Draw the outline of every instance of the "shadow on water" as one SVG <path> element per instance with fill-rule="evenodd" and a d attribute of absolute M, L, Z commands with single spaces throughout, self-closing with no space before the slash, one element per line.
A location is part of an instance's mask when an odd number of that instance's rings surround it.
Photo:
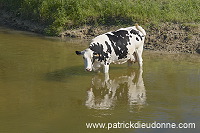
<path fill-rule="evenodd" d="M 77 66 L 72 66 L 61 69 L 56 70 L 52 72 L 46 73 L 45 75 L 45 79 L 51 81 L 65 81 L 69 79 L 70 77 L 75 76 L 85 76 L 94 75 L 98 73 L 96 72 L 87 72 L 84 70 L 82 65 L 75 65 Z M 112 67 L 113 70 L 121 70 L 124 68 L 118 67 Z M 101 71 L 102 73 L 102 70 Z"/>
<path fill-rule="evenodd" d="M 91 82 L 91 86 L 89 90 L 87 92 L 87 98 L 85 102 L 85 106 L 91 109 L 103 110 L 112 109 L 119 103 L 123 103 L 124 106 L 125 102 L 131 108 L 137 107 L 141 107 L 146 104 L 146 91 L 142 75 L 143 71 L 142 69 L 131 69 L 133 70 L 128 70 L 127 73 L 119 76 L 118 75 L 114 75 L 104 74 L 106 75 L 101 74 L 97 74 L 92 78 Z"/>
<path fill-rule="evenodd" d="M 72 77 L 73 76 L 87 76 L 92 74 L 84 71 L 82 66 L 74 66 L 72 67 L 67 67 L 63 69 L 61 69 L 51 72 L 45 74 L 45 79 L 51 81 L 65 81 Z"/>

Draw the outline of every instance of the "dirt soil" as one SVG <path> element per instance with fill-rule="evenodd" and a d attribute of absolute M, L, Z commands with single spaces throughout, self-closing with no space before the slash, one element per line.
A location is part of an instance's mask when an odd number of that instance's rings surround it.
<path fill-rule="evenodd" d="M 195 24 L 191 23 L 185 24 L 163 23 L 162 24 L 156 25 L 151 25 L 146 28 L 145 29 L 147 33 L 144 48 L 148 50 L 159 51 L 166 51 L 169 53 L 196 53 L 200 54 L 200 24 Z M 44 33 L 45 25 L 42 25 L 36 22 L 29 21 L 20 19 L 11 13 L 7 13 L 7 12 L 1 10 L 0 13 L 0 25 L 7 26 L 8 26 L 15 29 L 29 31 L 37 33 L 42 34 Z M 90 26 L 83 26 L 76 29 L 71 30 L 67 30 L 61 33 L 60 33 L 59 37 L 66 38 L 64 37 L 78 38 L 86 40 L 90 40 L 96 36 L 97 36 L 106 32 L 116 30 L 122 27 L 112 26 L 114 27 L 100 26 L 96 27 Z"/>
<path fill-rule="evenodd" d="M 162 50 L 170 52 L 174 52 L 193 53 L 200 53 L 200 24 L 190 24 L 192 23 L 186 24 L 179 24 L 167 23 L 163 23 L 165 24 L 160 24 L 160 26 L 158 27 L 153 26 L 152 28 L 147 29 L 147 35 L 145 43 L 145 49 L 156 50 L 160 51 Z"/>

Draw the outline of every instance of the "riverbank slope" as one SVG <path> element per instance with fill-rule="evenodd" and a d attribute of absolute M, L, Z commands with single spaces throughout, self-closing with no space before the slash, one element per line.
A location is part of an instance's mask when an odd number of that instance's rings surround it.
<path fill-rule="evenodd" d="M 109 31 L 115 30 L 122 27 L 127 27 L 135 24 L 136 22 L 146 30 L 147 34 L 145 44 L 145 49 L 160 51 L 176 52 L 195 53 L 200 53 L 200 30 L 199 15 L 200 11 L 199 7 L 200 1 L 198 0 L 185 1 L 179 0 L 168 0 L 164 2 L 161 0 L 156 1 L 150 0 L 146 1 L 142 0 L 133 1 L 127 0 L 118 1 L 110 0 L 111 1 L 103 0 L 92 0 L 88 1 L 78 0 L 41 0 L 37 1 L 31 0 L 21 0 L 13 2 L 12 0 L 2 0 L 0 3 L 0 24 L 2 25 L 11 27 L 17 29 L 34 32 L 46 35 L 65 37 L 69 37 L 85 39 L 90 39 L 96 36 Z"/>
<path fill-rule="evenodd" d="M 145 28 L 147 34 L 144 48 L 149 50 L 160 51 L 176 52 L 176 53 L 180 52 L 187 53 L 200 53 L 200 26 L 199 24 L 187 23 L 182 24 L 166 23 L 162 23 L 158 25 L 151 25 Z M 103 33 L 121 28 L 120 26 L 96 26 L 98 27 L 92 26 L 82 26 L 76 29 L 67 30 L 62 32 L 57 36 L 62 37 L 68 37 L 85 39 L 89 40 Z M 44 32 L 45 26 L 38 23 L 34 23 L 30 21 L 26 20 L 22 20 L 10 14 L 1 11 L 0 16 L 0 24 L 2 25 L 21 30 L 29 31 L 37 33 L 44 34 Z"/>

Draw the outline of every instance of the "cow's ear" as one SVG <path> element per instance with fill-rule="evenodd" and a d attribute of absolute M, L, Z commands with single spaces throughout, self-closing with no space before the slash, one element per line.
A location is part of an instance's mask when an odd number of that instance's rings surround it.
<path fill-rule="evenodd" d="M 74 52 L 78 55 L 81 55 L 83 53 L 80 51 L 76 51 Z"/>
<path fill-rule="evenodd" d="M 93 55 L 95 57 L 99 57 L 100 55 L 98 53 L 94 52 Z"/>

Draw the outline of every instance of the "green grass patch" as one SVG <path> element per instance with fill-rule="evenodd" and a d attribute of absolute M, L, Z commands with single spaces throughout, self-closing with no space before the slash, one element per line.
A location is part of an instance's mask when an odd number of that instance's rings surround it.
<path fill-rule="evenodd" d="M 102 25 L 132 25 L 136 22 L 144 25 L 153 23 L 154 24 L 165 22 L 184 23 L 200 23 L 200 0 L 0 0 L 0 7 L 12 12 L 16 12 L 16 16 L 33 21 L 36 21 L 47 26 L 45 33 L 49 35 L 57 35 L 62 31 L 67 29 L 76 27 L 84 25 L 91 25 L 95 26 Z"/>

